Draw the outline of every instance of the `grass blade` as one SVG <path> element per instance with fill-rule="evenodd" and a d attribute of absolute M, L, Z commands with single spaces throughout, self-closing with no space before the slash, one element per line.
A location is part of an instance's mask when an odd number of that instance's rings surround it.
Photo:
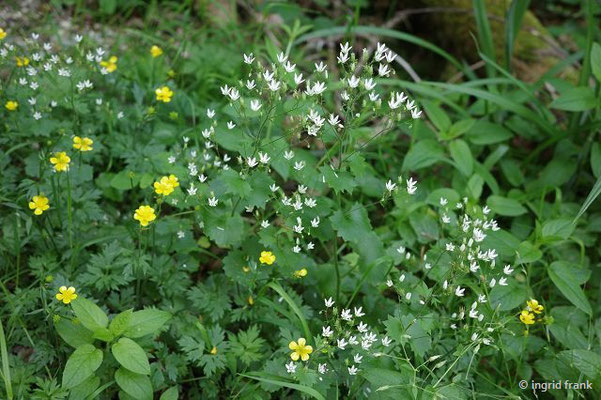
<path fill-rule="evenodd" d="M 512 58 L 515 40 L 519 32 L 523 17 L 529 6 L 531 0 L 513 0 L 507 12 L 505 28 L 505 44 L 506 66 L 506 71 L 511 71 L 511 60 Z"/>
<path fill-rule="evenodd" d="M 574 219 L 573 223 L 575 223 L 586 211 L 595 200 L 601 193 L 601 175 L 597 180 L 591 191 L 584 202 L 578 213 Z"/>
<path fill-rule="evenodd" d="M 280 377 L 276 375 L 268 374 L 260 372 L 253 372 L 255 373 L 243 374 L 239 374 L 241 376 L 263 382 L 300 391 L 316 399 L 321 400 L 325 400 L 325 397 L 316 390 L 308 386 L 303 385 L 290 382 L 284 380 Z"/>
<path fill-rule="evenodd" d="M 11 382 L 10 369 L 8 357 L 8 353 L 6 344 L 6 340 L 2 322 L 0 319 L 0 354 L 2 361 L 2 376 L 5 385 L 7 398 L 8 400 L 12 400 L 13 398 L 12 384 Z"/>
<path fill-rule="evenodd" d="M 293 311 L 299 319 L 307 341 L 310 342 L 312 341 L 312 336 L 309 329 L 308 324 L 304 315 L 301 309 L 287 293 L 278 282 L 270 282 L 267 286 L 277 292 L 289 305 Z"/>
<path fill-rule="evenodd" d="M 492 34 L 486 11 L 486 6 L 484 0 L 473 0 L 474 16 L 476 21 L 476 25 L 478 33 L 478 38 L 483 52 L 489 59 L 496 60 Z M 488 64 L 486 64 L 487 77 L 493 77 L 495 72 L 493 68 Z"/>

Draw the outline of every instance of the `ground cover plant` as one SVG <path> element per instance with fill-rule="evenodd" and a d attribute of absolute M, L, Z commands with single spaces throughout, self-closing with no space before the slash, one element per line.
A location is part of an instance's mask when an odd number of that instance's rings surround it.
<path fill-rule="evenodd" d="M 549 2 L 546 6 L 518 0 L 501 4 L 476 0 L 449 8 L 426 1 L 397 5 L 300 3 L 158 2 L 61 2 L 7 6 L 0 14 L 0 162 L 1 166 L 0 315 L 0 399 L 17 399 L 375 398 L 380 399 L 565 398 L 595 399 L 601 396 L 600 213 L 601 171 L 601 37 L 599 29 L 600 6 L 591 0 Z M 400 21 L 440 15 L 467 17 L 467 53 Z M 536 57 L 547 45 L 561 55 L 552 56 Z"/>

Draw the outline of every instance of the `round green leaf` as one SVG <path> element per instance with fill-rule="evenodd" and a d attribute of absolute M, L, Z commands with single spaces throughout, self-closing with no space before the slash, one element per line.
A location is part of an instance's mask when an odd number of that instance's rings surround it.
<path fill-rule="evenodd" d="M 144 375 L 135 373 L 121 367 L 115 373 L 115 380 L 121 389 L 129 395 L 138 400 L 152 400 L 153 396 L 153 391 L 150 379 Z"/>
<path fill-rule="evenodd" d="M 84 344 L 77 348 L 69 358 L 65 366 L 62 383 L 63 387 L 68 389 L 78 385 L 81 383 L 93 374 L 95 370 L 99 368 L 103 359 L 103 354 L 101 350 L 97 349 L 92 344 Z"/>

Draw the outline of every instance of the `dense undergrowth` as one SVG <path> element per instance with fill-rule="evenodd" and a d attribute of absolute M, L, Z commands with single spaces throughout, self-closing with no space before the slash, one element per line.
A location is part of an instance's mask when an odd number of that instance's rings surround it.
<path fill-rule="evenodd" d="M 598 398 L 601 393 L 600 208 L 596 199 L 601 191 L 601 39 L 598 27 L 600 8 L 592 1 L 583 1 L 579 16 L 550 31 L 557 36 L 572 34 L 575 48 L 535 82 L 521 81 L 513 72 L 510 60 L 528 2 L 512 1 L 505 14 L 503 43 L 495 43 L 484 1 L 473 1 L 474 34 L 483 68 L 477 69 L 431 42 L 402 31 L 361 23 L 359 2 L 352 17 L 333 21 L 304 9 L 279 5 L 244 8 L 255 23 L 219 21 L 221 25 L 199 26 L 190 16 L 195 7 L 186 3 L 152 3 L 140 14 L 140 6 L 102 1 L 94 18 L 107 26 L 99 28 L 81 20 L 84 4 L 72 5 L 73 21 L 59 26 L 48 21 L 34 29 L 0 24 L 1 182 L 0 301 L 0 397 L 9 399 L 346 398 L 434 399 L 507 398 Z M 417 78 L 405 46 L 413 46 L 454 70 L 453 79 L 445 79 L 438 68 L 417 73 L 439 79 Z M 534 385 L 554 381 L 588 384 L 542 390 Z M 162 11 L 181 19 L 161 20 Z"/>

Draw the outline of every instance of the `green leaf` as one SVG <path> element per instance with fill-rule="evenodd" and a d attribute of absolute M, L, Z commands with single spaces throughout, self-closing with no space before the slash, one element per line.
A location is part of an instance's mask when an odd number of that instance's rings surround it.
<path fill-rule="evenodd" d="M 555 285 L 560 291 L 571 303 L 584 312 L 589 315 L 592 315 L 592 309 L 586 296 L 580 286 L 581 282 L 578 281 L 577 274 L 575 274 L 579 268 L 573 265 L 563 261 L 555 261 L 547 269 L 549 276 Z"/>
<path fill-rule="evenodd" d="M 507 12 L 505 28 L 505 50 L 506 67 L 507 71 L 511 71 L 511 61 L 513 56 L 513 52 L 515 40 L 519 33 L 522 19 L 527 10 L 531 0 L 513 0 Z"/>
<path fill-rule="evenodd" d="M 164 392 L 160 396 L 159 400 L 178 400 L 178 390 L 177 386 L 175 386 L 168 389 Z"/>
<path fill-rule="evenodd" d="M 585 200 L 578 213 L 574 219 L 574 223 L 583 215 L 590 206 L 601 193 L 601 177 L 600 175 L 596 182 L 591 191 Z"/>
<path fill-rule="evenodd" d="M 590 161 L 591 169 L 595 178 L 599 178 L 601 175 L 601 143 L 593 143 L 592 148 L 591 146 Z"/>
<path fill-rule="evenodd" d="M 558 354 L 558 357 L 567 363 L 567 364 L 572 366 L 591 379 L 595 379 L 599 377 L 601 373 L 601 355 L 591 351 L 582 349 L 577 349 L 573 350 L 566 350 Z"/>
<path fill-rule="evenodd" d="M 426 139 L 416 143 L 416 144 L 412 146 L 406 155 L 402 167 L 402 171 L 414 171 L 429 166 L 445 159 L 444 155 L 444 151 L 441 145 L 433 139 Z"/>
<path fill-rule="evenodd" d="M 97 349 L 91 344 L 84 344 L 76 349 L 68 359 L 64 369 L 62 383 L 63 387 L 68 389 L 78 385 L 89 377 L 99 368 L 102 363 L 103 358 L 103 354 L 101 350 Z"/>
<path fill-rule="evenodd" d="M 279 387 L 284 387 L 300 391 L 316 399 L 321 400 L 325 400 L 325 397 L 316 390 L 311 387 L 290 382 L 285 380 L 281 377 L 277 375 L 274 375 L 263 372 L 252 372 L 248 374 L 240 374 L 240 376 L 259 381 L 275 385 Z"/>
<path fill-rule="evenodd" d="M 70 389 L 70 400 L 91 399 L 94 392 L 100 385 L 100 378 L 96 376 L 90 376 L 80 384 Z"/>
<path fill-rule="evenodd" d="M 120 367 L 115 373 L 115 380 L 119 386 L 123 391 L 137 400 L 152 400 L 153 396 L 153 391 L 150 379 L 144 375 L 132 372 L 122 367 Z"/>
<path fill-rule="evenodd" d="M 451 142 L 449 146 L 451 155 L 458 169 L 463 175 L 467 177 L 471 176 L 473 169 L 473 157 L 469 147 L 462 139 L 458 139 Z"/>
<path fill-rule="evenodd" d="M 131 371 L 139 374 L 148 375 L 150 374 L 150 368 L 147 356 L 143 349 L 135 342 L 128 338 L 121 338 L 119 341 L 113 344 L 111 350 L 116 360 L 124 367 Z"/>
<path fill-rule="evenodd" d="M 154 309 L 147 309 L 139 311 L 133 312 L 128 326 L 123 335 L 132 338 L 136 338 L 151 334 L 155 334 L 172 316 L 171 314 L 165 311 Z"/>
<path fill-rule="evenodd" d="M 109 330 L 114 336 L 118 336 L 122 334 L 128 327 L 132 317 L 133 309 L 129 309 L 115 316 L 111 322 L 109 326 Z"/>
<path fill-rule="evenodd" d="M 552 108 L 568 111 L 585 111 L 594 108 L 596 104 L 596 101 L 594 93 L 590 87 L 576 87 L 565 91 L 549 105 Z"/>
<path fill-rule="evenodd" d="M 108 324 L 108 318 L 104 311 L 93 302 L 80 296 L 71 302 L 73 310 L 79 321 L 82 325 L 92 331 L 94 331 L 100 328 L 106 328 Z"/>
<path fill-rule="evenodd" d="M 497 285 L 490 291 L 490 298 L 491 306 L 495 309 L 499 306 L 499 311 L 509 311 L 519 306 L 527 300 L 527 293 L 524 287 L 516 284 L 515 284 L 505 286 Z"/>
<path fill-rule="evenodd" d="M 513 133 L 501 125 L 484 120 L 478 120 L 471 128 L 466 135 L 469 141 L 474 144 L 481 145 L 489 145 L 505 141 L 513 137 Z"/>
<path fill-rule="evenodd" d="M 449 118 L 442 108 L 437 105 L 431 101 L 425 100 L 421 103 L 428 117 L 440 132 L 446 132 L 451 126 L 451 122 Z"/>
<path fill-rule="evenodd" d="M 501 196 L 493 195 L 488 198 L 487 203 L 491 210 L 497 214 L 504 216 L 518 216 L 523 214 L 527 212 L 527 209 L 520 204 L 517 200 L 503 197 Z"/>
<path fill-rule="evenodd" d="M 591 58 L 590 56 L 591 64 L 591 69 L 593 74 L 599 83 L 601 83 L 601 45 L 595 42 L 592 46 L 591 51 Z"/>
<path fill-rule="evenodd" d="M 87 329 L 79 323 L 76 324 L 69 320 L 65 318 L 60 318 L 55 324 L 55 328 L 63 340 L 72 347 L 77 348 L 84 344 L 92 344 L 94 339 L 93 338 L 93 332 Z"/>
<path fill-rule="evenodd" d="M 484 54 L 490 59 L 495 60 L 495 44 L 494 46 L 492 31 L 489 22 L 489 17 L 486 10 L 486 4 L 485 0 L 473 0 L 474 17 L 476 21 L 476 25 L 480 47 L 481 47 Z M 494 77 L 494 70 L 491 66 L 487 64 L 486 67 L 488 77 Z"/>
<path fill-rule="evenodd" d="M 441 133 L 441 139 L 445 140 L 449 140 L 460 136 L 469 131 L 474 125 L 476 121 L 473 119 L 463 119 L 456 122 L 450 127 L 448 131 Z"/>
<path fill-rule="evenodd" d="M 534 262 L 538 260 L 542 257 L 542 252 L 537 248 L 529 241 L 525 241 L 520 243 L 516 250 L 517 258 L 516 262 L 519 264 L 525 264 Z"/>
<path fill-rule="evenodd" d="M 559 239 L 567 239 L 572 233 L 575 227 L 571 219 L 563 218 L 559 219 L 555 219 L 546 221 L 545 222 L 542 227 L 542 231 L 541 232 L 543 239 L 552 239 L 550 240 Z"/>

